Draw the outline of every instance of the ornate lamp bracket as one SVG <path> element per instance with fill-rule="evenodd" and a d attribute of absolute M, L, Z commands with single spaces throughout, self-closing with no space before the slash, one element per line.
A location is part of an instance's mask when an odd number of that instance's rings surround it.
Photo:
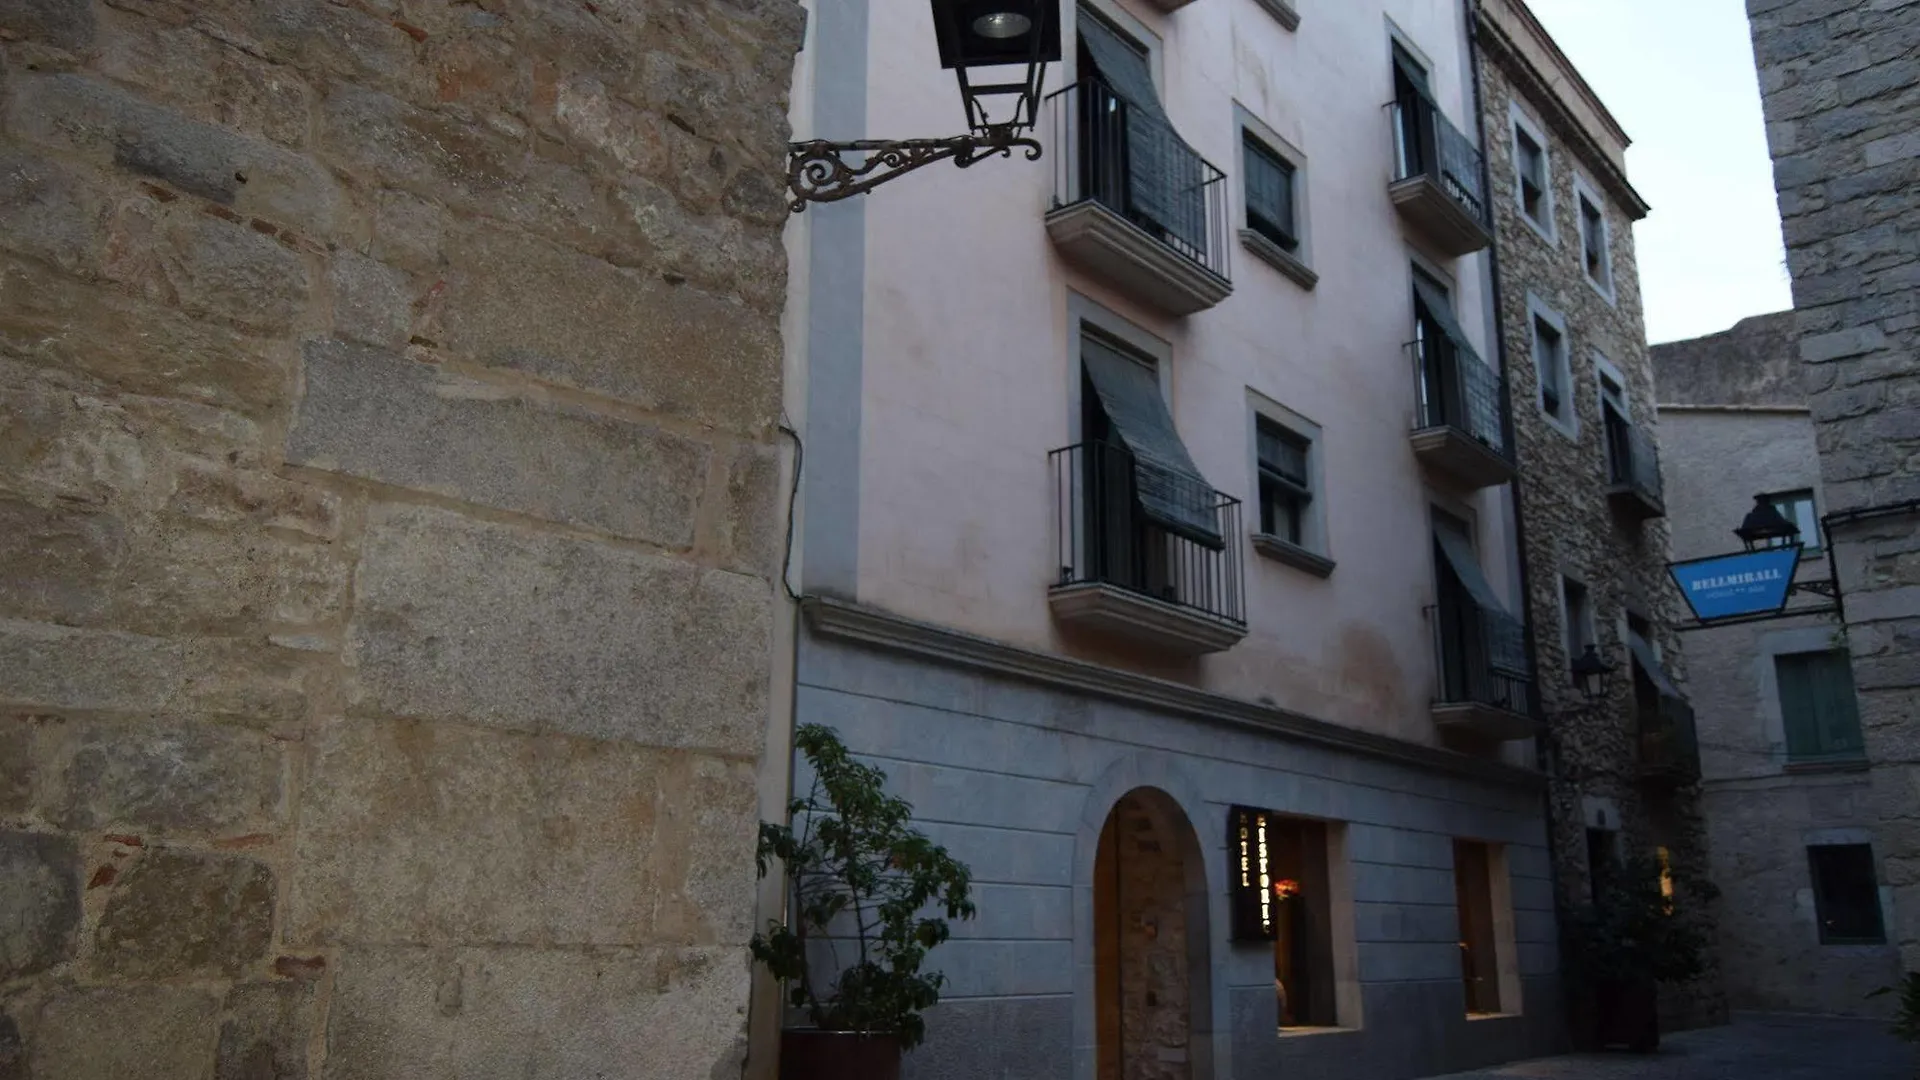
<path fill-rule="evenodd" d="M 962 169 L 991 156 L 1010 156 L 1015 148 L 1024 149 L 1027 160 L 1038 160 L 1043 153 L 1040 141 L 1023 135 L 1018 125 L 988 127 L 983 132 L 936 139 L 831 141 L 815 140 L 790 143 L 788 184 L 793 196 L 790 205 L 792 212 L 802 212 L 809 203 L 838 201 L 867 192 L 887 181 L 931 163 L 950 159 Z M 849 162 L 848 154 L 865 154 L 862 160 Z"/>

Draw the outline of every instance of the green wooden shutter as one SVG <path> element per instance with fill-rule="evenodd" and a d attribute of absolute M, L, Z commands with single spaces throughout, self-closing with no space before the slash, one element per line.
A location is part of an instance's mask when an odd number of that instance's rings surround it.
<path fill-rule="evenodd" d="M 1808 760 L 1859 755 L 1863 748 L 1849 654 L 1843 650 L 1781 655 L 1775 661 L 1789 759 Z"/>
<path fill-rule="evenodd" d="M 1856 696 L 1851 671 L 1850 656 L 1846 651 L 1836 650 L 1825 654 L 1817 666 L 1813 689 L 1824 752 L 1830 756 L 1858 755 L 1863 749 Z"/>

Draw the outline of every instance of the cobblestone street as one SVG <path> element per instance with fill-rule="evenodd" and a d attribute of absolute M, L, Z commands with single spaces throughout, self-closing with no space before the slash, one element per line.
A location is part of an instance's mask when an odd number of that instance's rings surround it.
<path fill-rule="evenodd" d="M 1764 1014 L 1737 1014 L 1732 1025 L 1665 1036 L 1659 1053 L 1644 1056 L 1629 1054 L 1576 1055 L 1520 1062 L 1495 1068 L 1455 1074 L 1433 1080 L 1915 1080 L 1920 1077 L 1920 1053 L 1892 1038 L 1878 1022 Z"/>

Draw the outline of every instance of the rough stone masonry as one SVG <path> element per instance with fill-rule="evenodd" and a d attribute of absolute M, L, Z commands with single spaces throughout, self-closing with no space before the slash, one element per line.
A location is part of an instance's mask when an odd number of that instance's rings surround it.
<path fill-rule="evenodd" d="M 1876 516 L 1837 526 L 1830 537 L 1846 605 L 1846 641 L 1850 647 L 1878 823 L 1875 852 L 1892 895 L 1890 937 L 1900 945 L 1906 968 L 1920 971 L 1920 511 L 1884 512 L 1920 495 L 1920 246 L 1920 22 L 1920 10 L 1909 0 L 1748 0 L 1800 335 L 1800 352 L 1829 512 L 1881 510 Z"/>
<path fill-rule="evenodd" d="M 781 511 L 778 444 L 785 101 L 804 16 L 791 0 L 0 0 L 0 1052 L 0 1077 L 42 1080 L 694 1077 L 737 1075 L 749 978 L 756 766 L 765 734 Z"/>

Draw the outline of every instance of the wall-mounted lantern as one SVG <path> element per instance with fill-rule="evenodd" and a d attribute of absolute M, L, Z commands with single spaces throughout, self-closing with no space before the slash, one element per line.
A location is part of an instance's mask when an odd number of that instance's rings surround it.
<path fill-rule="evenodd" d="M 1748 552 L 1795 542 L 1799 536 L 1798 526 L 1779 511 L 1765 495 L 1756 495 L 1754 506 L 1745 517 L 1741 526 L 1734 530 Z"/>
<path fill-rule="evenodd" d="M 1575 685 L 1588 703 L 1596 703 L 1606 698 L 1609 679 L 1615 668 L 1599 656 L 1595 645 L 1588 644 L 1581 655 L 1571 663 L 1571 672 Z"/>
<path fill-rule="evenodd" d="M 796 141 L 789 146 L 789 181 L 792 211 L 801 212 L 809 202 L 831 202 L 862 194 L 899 175 L 947 158 L 963 169 L 989 156 L 1008 156 L 1019 146 L 1030 160 L 1041 157 L 1041 143 L 1025 134 L 1036 126 L 1046 64 L 1061 58 L 1061 29 L 1058 16 L 1059 0 L 931 0 L 935 35 L 942 67 L 954 71 L 970 128 L 969 134 L 934 139 L 830 141 L 826 140 Z M 988 69 L 1003 69 L 1004 76 L 994 81 L 975 81 Z M 846 155 L 864 155 L 850 163 Z"/>

